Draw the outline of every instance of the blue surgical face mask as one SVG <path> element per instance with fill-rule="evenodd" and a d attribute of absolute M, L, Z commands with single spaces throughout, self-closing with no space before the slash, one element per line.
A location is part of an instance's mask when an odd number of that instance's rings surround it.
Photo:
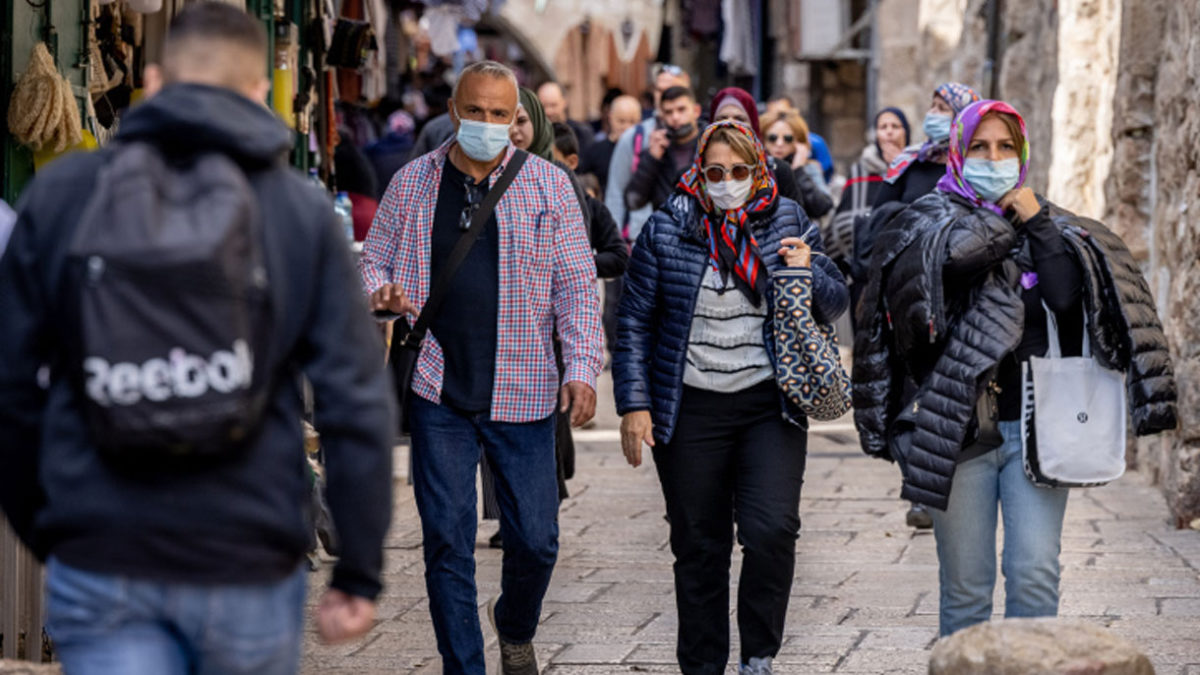
<path fill-rule="evenodd" d="M 510 141 L 510 132 L 511 124 L 495 124 L 463 119 L 457 112 L 455 107 L 454 112 L 460 123 L 456 136 L 457 142 L 467 156 L 476 161 L 489 161 L 494 159 L 507 148 Z"/>
<path fill-rule="evenodd" d="M 928 138 L 934 142 L 939 143 L 948 139 L 950 135 L 951 117 L 948 115 L 930 112 L 925 116 L 923 124 L 923 129 Z"/>
<path fill-rule="evenodd" d="M 997 202 L 1006 194 L 1016 187 L 1020 177 L 1020 164 L 1017 158 L 994 161 L 978 158 L 967 158 L 964 163 L 963 170 L 963 178 L 983 200 L 993 203 Z"/>

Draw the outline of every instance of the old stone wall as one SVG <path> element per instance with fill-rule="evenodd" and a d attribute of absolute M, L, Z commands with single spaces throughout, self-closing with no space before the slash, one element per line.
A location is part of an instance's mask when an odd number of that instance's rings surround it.
<path fill-rule="evenodd" d="M 878 105 L 895 105 L 906 111 L 917 130 L 930 104 L 933 88 L 946 81 L 956 81 L 972 86 L 984 97 L 992 95 L 992 81 L 996 80 L 996 95 L 1013 104 L 1028 119 L 1032 158 L 1029 179 L 1035 190 L 1046 191 L 1050 169 L 1053 129 L 1051 124 L 1054 96 L 1058 81 L 1058 17 L 1056 0 L 1009 0 L 1004 3 L 995 36 L 998 48 L 999 79 L 989 61 L 988 0 L 890 0 L 881 5 L 878 21 L 880 53 Z"/>
<path fill-rule="evenodd" d="M 1064 208 L 1088 217 L 1099 218 L 1105 213 L 1105 181 L 1111 170 L 1113 102 L 1116 85 L 1118 52 L 1121 19 L 1120 0 L 1075 0 L 1058 6 L 1057 86 L 1054 91 L 1051 116 L 1052 122 L 1051 154 L 1046 195 Z"/>
<path fill-rule="evenodd" d="M 1172 352 L 1179 391 L 1180 429 L 1142 444 L 1139 461 L 1156 473 L 1182 526 L 1200 517 L 1200 144 L 1200 92 L 1195 85 L 1200 79 L 1200 0 L 1181 0 L 1163 3 L 1132 3 L 1133 21 L 1152 21 L 1162 15 L 1162 31 L 1152 45 L 1160 45 L 1153 88 L 1153 116 L 1150 127 L 1151 147 L 1147 178 L 1148 200 L 1138 203 L 1139 208 L 1149 207 L 1150 218 L 1144 227 L 1149 248 L 1146 265 Z M 1125 78 L 1123 83 L 1137 87 L 1130 93 L 1145 96 L 1143 79 Z M 1128 185 L 1133 179 L 1119 176 L 1126 168 L 1117 166 L 1111 186 Z M 1137 229 L 1137 221 L 1131 218 L 1127 229 Z M 1118 89 L 1118 99 L 1125 97 L 1124 90 Z M 1130 44 L 1132 50 L 1149 47 Z"/>

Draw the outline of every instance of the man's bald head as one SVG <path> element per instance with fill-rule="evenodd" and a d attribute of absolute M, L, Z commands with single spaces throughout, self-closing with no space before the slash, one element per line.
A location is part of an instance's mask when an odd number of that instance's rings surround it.
<path fill-rule="evenodd" d="M 206 1 L 189 5 L 175 17 L 170 26 L 164 45 L 161 65 L 147 67 L 146 82 L 148 93 L 152 95 L 166 84 L 177 83 L 204 84 L 233 90 L 257 101 L 263 102 L 270 85 L 266 76 L 264 59 L 267 52 L 267 36 L 261 23 L 241 10 L 225 3 Z"/>
<path fill-rule="evenodd" d="M 690 74 L 677 66 L 667 65 L 660 68 L 655 78 L 654 89 L 654 96 L 655 108 L 657 109 L 661 103 L 662 94 L 669 89 L 676 87 L 691 88 L 691 79 Z"/>
<path fill-rule="evenodd" d="M 567 122 L 567 105 L 563 91 L 560 85 L 552 80 L 541 85 L 537 91 L 538 98 L 542 105 L 548 119 L 552 122 Z"/>
<path fill-rule="evenodd" d="M 641 104 L 636 97 L 623 95 L 614 100 L 609 111 L 609 138 L 615 141 L 628 129 L 640 121 L 642 114 Z"/>

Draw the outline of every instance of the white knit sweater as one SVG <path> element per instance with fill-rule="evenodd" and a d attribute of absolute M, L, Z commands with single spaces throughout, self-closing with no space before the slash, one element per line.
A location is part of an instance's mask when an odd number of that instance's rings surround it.
<path fill-rule="evenodd" d="M 732 279 L 722 284 L 721 274 L 710 266 L 704 278 L 698 295 L 690 333 L 684 377 L 684 385 L 709 391 L 728 392 L 741 391 L 773 377 L 774 373 L 763 340 L 763 324 L 767 317 L 766 301 L 753 305 L 744 294 L 736 289 Z"/>

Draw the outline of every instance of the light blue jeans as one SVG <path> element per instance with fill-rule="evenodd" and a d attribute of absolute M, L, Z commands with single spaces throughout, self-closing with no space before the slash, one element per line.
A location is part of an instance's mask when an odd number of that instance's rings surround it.
<path fill-rule="evenodd" d="M 1006 617 L 1037 617 L 1058 615 L 1061 537 L 1068 490 L 1036 487 L 1024 473 L 1019 421 L 998 423 L 1005 442 L 1000 447 L 957 466 L 947 511 L 930 509 L 937 546 L 940 588 L 939 623 L 941 637 L 991 618 L 996 574 L 997 504 L 1003 517 L 1004 533 L 1002 570 L 1005 578 Z"/>
<path fill-rule="evenodd" d="M 280 582 L 258 585 L 204 586 L 154 582 L 80 570 L 51 557 L 46 571 L 47 629 L 66 675 L 292 675 L 298 671 L 307 573 L 303 566 Z"/>

